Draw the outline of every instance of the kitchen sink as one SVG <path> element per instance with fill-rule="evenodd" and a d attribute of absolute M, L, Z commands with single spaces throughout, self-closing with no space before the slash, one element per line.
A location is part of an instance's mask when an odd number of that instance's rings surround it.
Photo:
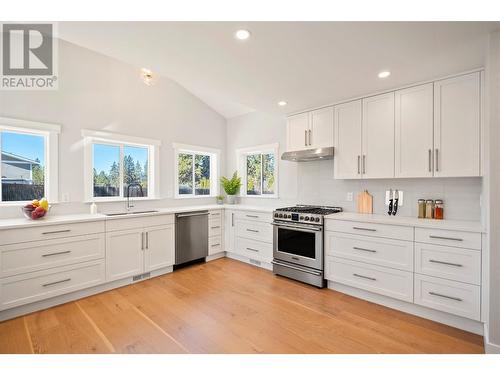
<path fill-rule="evenodd" d="M 107 216 L 121 216 L 132 215 L 149 213 L 153 213 L 160 212 L 157 210 L 148 210 L 144 211 L 140 211 L 126 212 L 110 213 L 104 214 Z"/>

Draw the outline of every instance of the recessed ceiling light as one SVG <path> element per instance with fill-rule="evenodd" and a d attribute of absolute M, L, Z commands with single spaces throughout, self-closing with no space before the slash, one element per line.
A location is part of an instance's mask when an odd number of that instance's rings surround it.
<path fill-rule="evenodd" d="M 141 71 L 141 76 L 143 81 L 146 85 L 151 86 L 155 83 L 154 76 L 152 71 L 146 68 L 142 68 Z"/>
<path fill-rule="evenodd" d="M 279 101 L 278 104 L 280 106 L 286 106 L 287 104 L 287 102 L 285 101 Z"/>
<path fill-rule="evenodd" d="M 244 29 L 239 29 L 241 30 L 237 30 L 235 34 L 235 37 L 240 40 L 246 40 L 250 37 L 250 33 L 249 31 Z"/>
<path fill-rule="evenodd" d="M 386 78 L 390 76 L 391 74 L 391 72 L 389 71 L 380 71 L 382 72 L 378 73 L 378 77 L 381 78 Z"/>

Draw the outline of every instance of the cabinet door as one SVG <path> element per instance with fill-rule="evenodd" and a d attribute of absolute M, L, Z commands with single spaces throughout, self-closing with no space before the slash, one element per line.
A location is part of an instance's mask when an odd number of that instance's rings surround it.
<path fill-rule="evenodd" d="M 341 104 L 334 107 L 334 128 L 335 132 L 334 167 L 334 177 L 337 179 L 356 179 L 361 178 L 361 141 L 362 137 L 361 133 L 362 123 L 362 107 L 361 100 L 357 100 L 352 102 Z"/>
<path fill-rule="evenodd" d="M 135 229 L 111 232 L 106 233 L 106 281 L 118 280 L 140 274 L 144 272 L 143 255 L 143 228 Z"/>
<path fill-rule="evenodd" d="M 308 143 L 309 117 L 309 113 L 300 114 L 288 117 L 287 122 L 287 151 L 295 151 L 309 148 Z"/>
<path fill-rule="evenodd" d="M 224 233 L 225 237 L 224 246 L 224 250 L 227 252 L 235 252 L 235 211 L 225 210 L 225 228 Z"/>
<path fill-rule="evenodd" d="M 394 178 L 394 108 L 394 92 L 375 96 L 363 99 L 362 141 L 362 170 L 363 178 Z"/>
<path fill-rule="evenodd" d="M 433 83 L 413 87 L 395 92 L 395 177 L 409 178 L 410 177 L 431 177 L 433 173 L 432 159 L 433 155 Z"/>
<path fill-rule="evenodd" d="M 331 147 L 334 146 L 334 130 L 333 113 L 334 115 L 333 107 L 329 107 L 317 110 L 311 112 L 310 116 L 310 127 L 308 135 L 310 139 L 308 139 L 310 147 L 315 148 Z"/>
<path fill-rule="evenodd" d="M 439 81 L 434 83 L 434 104 L 435 108 L 434 115 L 434 177 L 480 176 L 480 110 L 481 106 L 480 99 L 480 72 L 470 74 Z"/>
<path fill-rule="evenodd" d="M 174 224 L 162 226 L 147 228 L 146 231 L 144 258 L 145 266 L 145 271 L 147 272 L 174 265 L 175 240 L 174 239 Z"/>

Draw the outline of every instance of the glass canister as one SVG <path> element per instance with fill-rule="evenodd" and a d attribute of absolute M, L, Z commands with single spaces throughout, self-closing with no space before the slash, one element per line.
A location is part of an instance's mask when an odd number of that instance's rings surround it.
<path fill-rule="evenodd" d="M 434 218 L 442 220 L 444 216 L 444 207 L 443 200 L 435 200 L 434 213 Z"/>
<path fill-rule="evenodd" d="M 418 199 L 418 218 L 425 218 L 426 216 L 426 203 L 425 199 Z"/>
<path fill-rule="evenodd" d="M 434 216 L 434 201 L 432 200 L 427 200 L 426 203 L 426 211 L 425 218 L 430 219 L 432 219 Z"/>

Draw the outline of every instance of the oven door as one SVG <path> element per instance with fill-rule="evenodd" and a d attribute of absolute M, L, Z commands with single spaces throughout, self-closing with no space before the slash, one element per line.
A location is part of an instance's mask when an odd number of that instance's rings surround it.
<path fill-rule="evenodd" d="M 322 227 L 304 224 L 299 224 L 277 223 L 273 223 L 274 228 L 273 233 L 273 256 L 275 259 L 297 264 L 321 270 L 323 269 L 323 234 Z"/>

